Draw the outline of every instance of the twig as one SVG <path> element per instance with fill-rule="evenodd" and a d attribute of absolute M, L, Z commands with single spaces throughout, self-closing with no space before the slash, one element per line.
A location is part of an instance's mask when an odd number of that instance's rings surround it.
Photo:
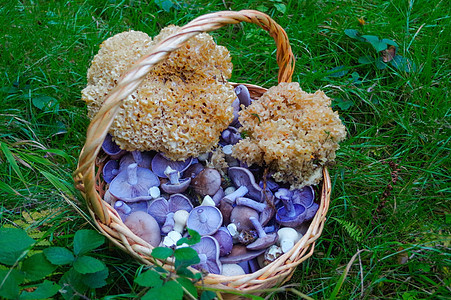
<path fill-rule="evenodd" d="M 363 280 L 364 280 L 363 272 L 363 268 L 361 258 L 360 252 L 358 255 L 360 268 L 361 284 L 361 298 L 363 298 L 364 292 L 364 284 Z"/>

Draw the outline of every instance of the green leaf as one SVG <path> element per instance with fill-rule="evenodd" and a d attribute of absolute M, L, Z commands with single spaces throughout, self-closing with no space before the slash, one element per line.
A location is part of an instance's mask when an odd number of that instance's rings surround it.
<path fill-rule="evenodd" d="M 362 56 L 358 58 L 358 62 L 361 64 L 369 64 L 375 62 L 375 61 L 374 57 L 370 56 Z"/>
<path fill-rule="evenodd" d="M 49 262 L 46 258 L 43 252 L 39 252 L 25 259 L 20 269 L 25 273 L 25 277 L 29 280 L 34 281 L 41 279 L 51 274 L 55 271 L 57 267 Z"/>
<path fill-rule="evenodd" d="M 389 45 L 396 46 L 394 47 L 398 47 L 397 43 L 395 41 L 388 39 L 382 39 L 381 42 L 383 42 Z"/>
<path fill-rule="evenodd" d="M 215 298 L 216 296 L 216 294 L 214 292 L 210 291 L 203 291 L 201 295 L 200 300 L 210 300 Z"/>
<path fill-rule="evenodd" d="M 63 247 L 50 247 L 43 250 L 43 251 L 47 259 L 53 264 L 57 265 L 61 265 L 68 264 L 73 262 L 75 258 L 71 251 Z"/>
<path fill-rule="evenodd" d="M 17 299 L 19 295 L 19 284 L 21 284 L 25 277 L 16 269 L 10 270 L 0 270 L 0 298 Z"/>
<path fill-rule="evenodd" d="M 344 99 L 340 98 L 334 98 L 332 102 L 332 106 L 337 106 L 342 110 L 347 110 L 353 106 L 354 106 L 354 102 L 351 100 Z"/>
<path fill-rule="evenodd" d="M 159 273 L 152 269 L 150 269 L 140 274 L 135 278 L 134 282 L 141 286 L 154 288 L 157 287 L 161 287 L 163 283 L 163 281 L 161 278 Z"/>
<path fill-rule="evenodd" d="M 399 70 L 402 71 L 407 72 L 416 71 L 416 65 L 410 60 L 402 56 L 398 55 L 397 55 L 391 60 L 391 64 Z"/>
<path fill-rule="evenodd" d="M 191 280 L 187 278 L 181 277 L 179 277 L 176 279 L 179 284 L 185 288 L 185 290 L 189 292 L 193 297 L 197 299 L 198 297 L 197 288 L 196 288 Z"/>
<path fill-rule="evenodd" d="M 342 66 L 338 66 L 332 69 L 327 71 L 327 76 L 332 77 L 341 77 L 345 75 L 349 72 L 346 68 L 345 70 L 345 66 L 341 65 Z"/>
<path fill-rule="evenodd" d="M 197 253 L 194 249 L 187 247 L 182 247 L 184 248 L 179 248 L 174 251 L 175 262 L 175 266 L 176 268 L 180 267 L 189 266 L 195 264 L 199 264 L 200 260 Z"/>
<path fill-rule="evenodd" d="M 286 10 L 286 5 L 282 3 L 274 3 L 274 6 L 280 13 L 285 14 Z"/>
<path fill-rule="evenodd" d="M 364 38 L 374 47 L 377 52 L 382 51 L 387 49 L 387 43 L 386 43 L 381 40 L 376 36 L 370 35 L 363 35 L 362 38 Z"/>
<path fill-rule="evenodd" d="M 27 253 L 25 252 L 35 241 L 27 235 L 25 231 L 21 229 L 15 228 L 0 228 L 0 263 L 12 266 L 23 256 Z"/>
<path fill-rule="evenodd" d="M 32 292 L 23 291 L 21 295 L 20 294 L 20 299 L 45 299 L 50 298 L 57 294 L 61 287 L 57 284 L 51 281 L 46 280 L 42 283 L 37 285 L 37 289 Z"/>
<path fill-rule="evenodd" d="M 197 231 L 187 228 L 187 232 L 188 231 L 190 237 L 188 238 L 183 238 L 177 241 L 177 246 L 179 246 L 185 243 L 189 245 L 193 245 L 199 243 L 201 238 L 200 234 Z"/>
<path fill-rule="evenodd" d="M 75 233 L 74 242 L 74 251 L 75 255 L 82 255 L 88 252 L 97 248 L 103 244 L 105 240 L 104 236 L 101 235 L 97 232 L 93 230 L 88 230 L 79 230 Z"/>
<path fill-rule="evenodd" d="M 83 294 L 87 291 L 89 287 L 83 282 L 83 277 L 85 276 L 74 270 L 74 268 L 70 268 L 61 278 L 58 284 L 62 287 L 60 292 L 64 299 L 72 299 L 77 298 L 76 294 Z"/>
<path fill-rule="evenodd" d="M 104 286 L 107 284 L 106 279 L 108 278 L 109 272 L 108 268 L 105 267 L 104 269 L 98 272 L 86 274 L 84 274 L 82 278 L 84 284 L 91 288 L 99 288 Z"/>
<path fill-rule="evenodd" d="M 174 281 L 169 281 L 160 287 L 154 288 L 150 290 L 141 298 L 144 300 L 172 300 L 182 299 L 183 297 L 183 290 L 180 284 Z"/>
<path fill-rule="evenodd" d="M 0 142 L 0 147 L 6 159 L 11 167 L 17 175 L 22 181 L 22 182 L 26 182 L 22 174 L 14 156 L 10 149 L 8 147 L 6 143 Z"/>
<path fill-rule="evenodd" d="M 58 101 L 54 98 L 50 96 L 44 95 L 37 95 L 33 97 L 32 98 L 32 104 L 39 109 L 43 110 L 45 108 L 50 108 L 54 106 L 57 102 Z"/>
<path fill-rule="evenodd" d="M 106 268 L 105 264 L 101 261 L 95 258 L 88 256 L 81 256 L 76 259 L 73 265 L 76 271 L 82 274 L 85 274 L 98 272 Z"/>
<path fill-rule="evenodd" d="M 381 70 L 385 69 L 387 66 L 387 65 L 384 61 L 383 63 L 382 57 L 379 57 L 376 61 L 376 67 Z"/>
<path fill-rule="evenodd" d="M 352 29 L 345 29 L 344 32 L 346 35 L 354 39 L 356 39 L 360 41 L 366 41 L 365 39 L 361 37 L 361 35 L 358 30 Z"/>
<path fill-rule="evenodd" d="M 174 5 L 172 1 L 168 0 L 154 0 L 155 4 L 159 7 L 163 9 L 164 11 L 169 12 L 170 10 Z"/>
<path fill-rule="evenodd" d="M 152 250 L 151 254 L 154 258 L 163 260 L 173 255 L 174 251 L 170 248 L 164 247 L 157 247 Z"/>

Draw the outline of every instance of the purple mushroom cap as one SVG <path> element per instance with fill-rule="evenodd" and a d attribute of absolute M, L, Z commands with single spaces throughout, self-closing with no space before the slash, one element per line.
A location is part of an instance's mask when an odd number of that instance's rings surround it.
<path fill-rule="evenodd" d="M 119 172 L 119 162 L 116 160 L 109 160 L 104 166 L 102 170 L 103 177 L 105 182 L 108 183 L 110 183 L 116 176 Z"/>
<path fill-rule="evenodd" d="M 220 257 L 228 255 L 232 250 L 233 244 L 233 239 L 228 230 L 224 227 L 220 227 L 216 233 L 213 236 L 217 241 L 219 245 L 220 254 L 218 255 L 222 256 Z"/>
<path fill-rule="evenodd" d="M 151 164 L 152 171 L 158 176 L 162 178 L 167 178 L 166 174 L 164 172 L 169 165 L 172 169 L 182 172 L 184 171 L 191 165 L 192 159 L 193 158 L 189 158 L 183 161 L 173 161 L 164 157 L 161 153 L 157 153 L 153 158 Z"/>
<path fill-rule="evenodd" d="M 215 238 L 208 236 L 202 236 L 200 242 L 191 246 L 198 254 L 200 259 L 200 263 L 192 267 L 201 270 L 203 269 L 210 273 L 215 274 L 220 274 L 222 270 L 222 265 L 219 259 L 219 245 Z"/>
<path fill-rule="evenodd" d="M 300 204 L 294 204 L 292 200 L 288 198 L 282 197 L 281 199 L 285 205 L 283 207 L 279 208 L 276 214 L 276 221 L 281 225 L 291 227 L 295 227 L 300 225 L 305 219 L 305 214 L 306 210 L 304 206 Z"/>
<path fill-rule="evenodd" d="M 119 159 L 126 151 L 121 149 L 112 139 L 112 138 L 111 134 L 108 133 L 105 138 L 102 144 L 102 148 L 104 152 L 112 157 L 112 159 Z"/>
<path fill-rule="evenodd" d="M 252 223 L 257 231 L 259 238 L 252 243 L 246 246 L 247 249 L 252 250 L 256 250 L 265 249 L 272 245 L 276 243 L 278 235 L 275 233 L 266 234 L 260 223 L 257 219 L 258 218 L 251 217 L 250 219 Z"/>
<path fill-rule="evenodd" d="M 229 177 L 235 186 L 238 188 L 241 186 L 246 186 L 248 190 L 247 196 L 250 198 L 260 202 L 263 200 L 262 194 L 262 190 L 258 184 L 255 181 L 254 175 L 247 169 L 242 167 L 230 167 L 228 170 Z"/>
<path fill-rule="evenodd" d="M 308 208 L 313 205 L 314 201 L 315 195 L 313 188 L 310 186 L 306 186 L 301 189 L 297 189 L 293 191 L 293 194 L 292 199 L 295 204 L 301 204 L 306 208 Z"/>
<path fill-rule="evenodd" d="M 110 193 L 115 197 L 121 200 L 128 202 L 134 202 L 144 200 L 151 200 L 152 198 L 149 194 L 149 188 L 155 186 L 159 186 L 160 182 L 157 176 L 153 172 L 148 169 L 142 168 L 135 163 L 128 166 L 126 170 L 124 170 L 117 175 L 111 182 L 109 188 Z"/>
<path fill-rule="evenodd" d="M 215 169 L 211 168 L 204 168 L 191 182 L 191 186 L 194 188 L 195 192 L 199 194 L 203 197 L 207 195 L 213 196 L 218 190 L 221 186 L 221 176 L 219 172 Z"/>
<path fill-rule="evenodd" d="M 223 264 L 231 264 L 238 263 L 252 259 L 260 255 L 265 252 L 265 249 L 258 250 L 254 250 L 256 251 L 246 249 L 246 246 L 238 244 L 235 244 L 231 252 L 228 256 L 221 257 L 220 260 Z"/>
<path fill-rule="evenodd" d="M 240 101 L 240 104 L 244 105 L 246 107 L 250 105 L 252 101 L 250 97 L 249 91 L 247 87 L 244 85 L 237 85 L 239 86 L 235 87 L 235 92 Z"/>
<path fill-rule="evenodd" d="M 196 231 L 202 236 L 211 235 L 215 233 L 221 226 L 223 221 L 222 215 L 218 208 L 211 206 L 199 206 L 192 209 L 188 217 L 187 223 L 187 227 Z"/>
<path fill-rule="evenodd" d="M 174 194 L 170 196 L 169 200 L 164 199 L 166 198 L 161 197 L 152 201 L 148 206 L 147 212 L 155 218 L 160 225 L 164 224 L 167 218 L 168 213 L 172 212 L 174 213 L 179 210 L 185 210 L 189 212 L 194 208 L 191 202 L 187 197 L 182 194 Z"/>

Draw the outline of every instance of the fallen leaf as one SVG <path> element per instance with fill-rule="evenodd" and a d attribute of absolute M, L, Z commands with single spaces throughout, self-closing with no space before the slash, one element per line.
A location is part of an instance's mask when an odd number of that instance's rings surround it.
<path fill-rule="evenodd" d="M 382 57 L 383 62 L 387 63 L 393 60 L 393 59 L 396 55 L 396 47 L 392 45 L 391 45 L 385 50 L 381 51 Z"/>

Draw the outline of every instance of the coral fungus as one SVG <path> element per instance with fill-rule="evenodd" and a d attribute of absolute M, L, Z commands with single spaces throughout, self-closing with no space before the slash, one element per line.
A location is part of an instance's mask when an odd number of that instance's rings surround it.
<path fill-rule="evenodd" d="M 224 47 L 216 45 L 211 36 L 204 32 L 192 38 L 179 49 L 171 53 L 165 60 L 154 67 L 137 90 L 124 100 L 118 113 L 109 131 L 115 141 L 122 149 L 143 151 L 154 150 L 164 153 L 166 157 L 175 160 L 181 160 L 210 151 L 217 144 L 221 132 L 229 125 L 233 118 L 233 109 L 231 105 L 236 96 L 232 87 L 226 80 L 231 76 L 232 66 L 228 50 Z M 88 103 L 88 115 L 91 119 L 98 111 L 109 92 L 115 87 L 122 74 L 139 58 L 149 52 L 151 48 L 177 30 L 174 25 L 164 29 L 153 40 L 144 33 L 133 31 L 118 34 L 103 42 L 98 53 L 94 58 L 88 73 L 88 85 L 82 92 L 82 99 Z"/>
<path fill-rule="evenodd" d="M 240 112 L 239 120 L 242 125 L 241 132 L 246 133 L 247 137 L 236 144 L 233 149 L 233 155 L 240 160 L 249 164 L 266 165 L 273 173 L 274 180 L 291 183 L 292 188 L 299 188 L 308 185 L 317 184 L 322 177 L 322 168 L 325 164 L 334 160 L 336 151 L 339 147 L 338 142 L 342 141 L 346 135 L 345 128 L 336 112 L 331 109 L 331 100 L 321 91 L 311 94 L 302 91 L 298 83 L 281 83 L 277 86 L 270 88 L 259 100 L 255 100 L 250 106 Z"/>

